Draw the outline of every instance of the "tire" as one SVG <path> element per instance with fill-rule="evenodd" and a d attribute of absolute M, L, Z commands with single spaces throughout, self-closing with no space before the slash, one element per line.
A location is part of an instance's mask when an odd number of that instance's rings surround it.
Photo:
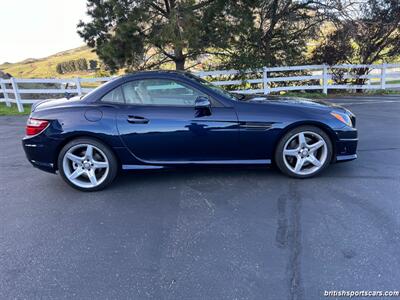
<path fill-rule="evenodd" d="M 66 144 L 61 150 L 58 157 L 58 166 L 60 174 L 64 181 L 77 190 L 88 192 L 101 190 L 108 186 L 116 177 L 118 170 L 118 162 L 114 154 L 109 147 L 95 139 L 89 138 L 78 138 Z"/>
<path fill-rule="evenodd" d="M 300 126 L 291 130 L 283 136 L 276 147 L 275 156 L 275 162 L 280 171 L 286 175 L 296 178 L 309 178 L 320 174 L 330 163 L 332 156 L 332 142 L 328 135 L 324 131 L 317 127 L 313 126 Z"/>

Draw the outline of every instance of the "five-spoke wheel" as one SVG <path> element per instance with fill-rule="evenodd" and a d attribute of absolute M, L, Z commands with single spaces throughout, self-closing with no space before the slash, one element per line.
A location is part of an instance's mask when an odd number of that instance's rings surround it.
<path fill-rule="evenodd" d="M 329 164 L 332 153 L 332 145 L 330 140 L 326 133 L 317 127 L 311 126 L 301 126 L 287 133 L 281 140 L 276 149 L 275 158 L 277 165 L 282 172 L 293 177 L 304 178 L 313 176 L 320 172 Z"/>
<path fill-rule="evenodd" d="M 67 144 L 60 153 L 58 163 L 61 175 L 67 183 L 78 189 L 88 191 L 98 190 L 103 188 L 113 180 L 117 171 L 117 165 L 115 157 L 108 147 L 96 140 L 88 139 L 77 139 Z"/>

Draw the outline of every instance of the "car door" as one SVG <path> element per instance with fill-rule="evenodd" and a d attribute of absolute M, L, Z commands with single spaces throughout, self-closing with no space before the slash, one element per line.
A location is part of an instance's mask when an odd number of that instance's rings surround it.
<path fill-rule="evenodd" d="M 195 101 L 199 96 L 206 97 L 210 96 L 187 84 L 173 79 L 145 79 L 141 80 L 134 80 L 123 84 L 120 88 L 126 103 L 119 106 L 117 117 L 117 126 L 123 143 L 128 147 L 135 157 L 145 162 L 154 163 L 175 163 L 217 161 L 235 159 L 239 149 L 239 137 L 238 120 L 234 108 L 226 107 L 210 98 L 212 105 L 209 112 L 202 112 L 195 108 Z"/>

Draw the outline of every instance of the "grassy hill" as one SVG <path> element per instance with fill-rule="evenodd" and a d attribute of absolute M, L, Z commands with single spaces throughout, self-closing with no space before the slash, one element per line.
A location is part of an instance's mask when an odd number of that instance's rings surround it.
<path fill-rule="evenodd" d="M 29 58 L 17 63 L 5 63 L 0 65 L 0 70 L 9 73 L 15 77 L 30 78 L 51 78 L 55 77 L 59 78 L 76 76 L 85 77 L 94 76 L 96 72 L 77 72 L 65 74 L 58 74 L 56 71 L 56 65 L 61 62 L 83 58 L 89 60 L 93 59 L 98 60 L 97 55 L 89 48 L 85 46 L 61 52 L 44 58 L 38 59 Z"/>

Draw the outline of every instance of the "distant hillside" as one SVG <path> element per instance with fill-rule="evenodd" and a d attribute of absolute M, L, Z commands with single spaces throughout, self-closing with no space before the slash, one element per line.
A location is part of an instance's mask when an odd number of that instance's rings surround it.
<path fill-rule="evenodd" d="M 0 65 L 0 69 L 4 72 L 9 73 L 15 77 L 32 78 L 39 78 L 66 77 L 79 76 L 83 77 L 94 76 L 95 72 L 79 72 L 64 74 L 64 75 L 56 73 L 56 65 L 61 62 L 83 58 L 90 60 L 99 60 L 96 54 L 92 52 L 90 48 L 84 46 L 77 48 L 57 53 L 48 57 L 39 59 L 29 58 L 17 63 L 5 63 Z"/>

